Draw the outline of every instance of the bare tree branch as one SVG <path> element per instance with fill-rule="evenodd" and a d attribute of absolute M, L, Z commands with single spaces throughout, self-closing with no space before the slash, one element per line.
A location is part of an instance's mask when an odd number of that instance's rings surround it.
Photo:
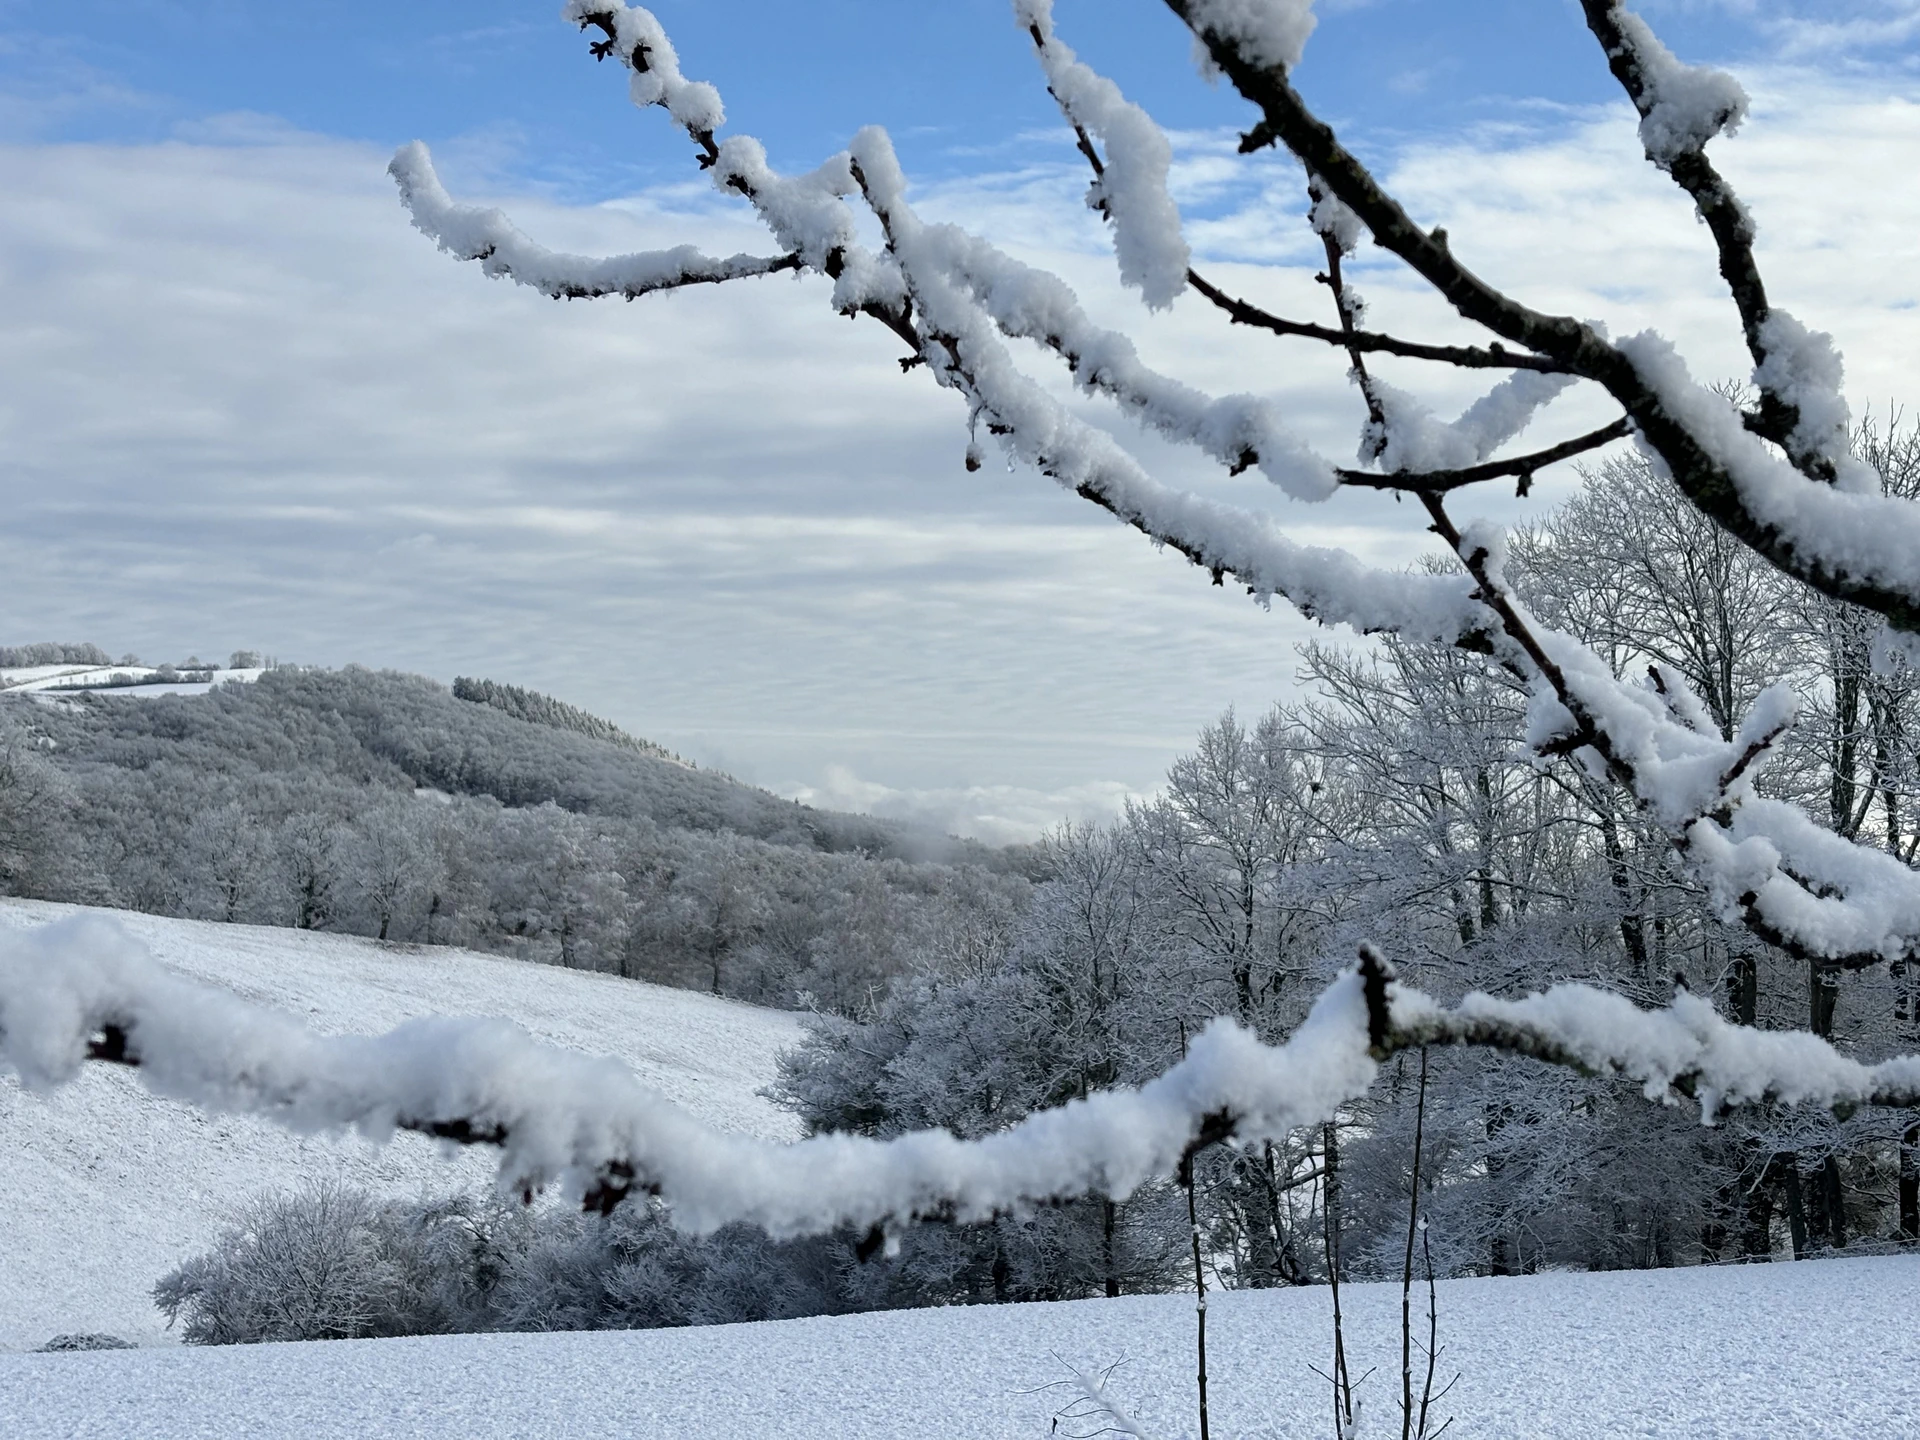
<path fill-rule="evenodd" d="M 1343 330 L 1282 318 L 1226 293 L 1195 270 L 1188 270 L 1189 282 L 1203 297 L 1228 314 L 1232 323 L 1268 330 L 1278 335 L 1306 338 L 1365 353 L 1382 353 L 1449 364 L 1463 368 L 1525 369 L 1548 373 L 1573 373 L 1568 365 L 1547 356 L 1510 351 L 1497 344 L 1487 347 L 1439 345 L 1410 341 L 1377 332 Z"/>
<path fill-rule="evenodd" d="M 1358 488 L 1438 494 L 1499 478 L 1518 477 L 1522 496 L 1528 492 L 1534 474 L 1547 466 L 1599 448 L 1631 434 L 1631 423 L 1623 418 L 1591 432 L 1540 451 L 1462 469 L 1443 471 L 1384 473 L 1343 469 L 1336 472 L 1343 484 Z"/>

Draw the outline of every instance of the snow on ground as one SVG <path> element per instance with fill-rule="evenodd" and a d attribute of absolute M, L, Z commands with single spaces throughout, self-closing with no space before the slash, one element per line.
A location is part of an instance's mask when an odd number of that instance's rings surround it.
<path fill-rule="evenodd" d="M 1110 1389 L 1161 1440 L 1194 1435 L 1191 1298 L 1169 1296 L 868 1315 L 686 1330 L 456 1337 L 0 1357 L 0 1429 L 12 1440 L 353 1437 L 357 1440 L 612 1436 L 643 1440 L 895 1440 L 905 1437 L 1042 1440 L 1066 1394 L 1040 1388 L 1064 1375 L 1063 1359 L 1088 1367 L 1125 1359 Z M 1758 1440 L 1920 1436 L 1920 1258 L 1898 1257 L 1672 1271 L 1550 1275 L 1441 1283 L 1443 1374 L 1463 1376 L 1438 1410 L 1461 1440 Z M 1225 1440 L 1274 1440 L 1330 1434 L 1324 1386 L 1306 1367 L 1328 1364 L 1327 1292 L 1319 1289 L 1216 1295 L 1209 1308 L 1211 1431 Z M 1379 1366 L 1364 1386 L 1363 1439 L 1398 1434 L 1398 1289 L 1355 1285 L 1348 1294 L 1355 1372 Z M 1059 1435 L 1089 1435 L 1097 1425 L 1063 1426 Z"/>
<path fill-rule="evenodd" d="M 35 694 L 85 689 L 105 695 L 130 695 L 147 698 L 165 694 L 203 694 L 222 683 L 252 683 L 264 672 L 259 668 L 239 669 L 209 667 L 207 681 L 165 682 L 157 679 L 161 672 L 157 667 L 138 665 L 51 665 L 0 669 L 0 691 Z"/>
<path fill-rule="evenodd" d="M 96 1065 L 73 1085 L 49 1095 L 25 1094 L 13 1079 L 0 1079 L 0 1211 L 10 1218 L 0 1249 L 0 1350 L 35 1346 L 60 1332 L 104 1331 L 149 1344 L 165 1339 L 164 1318 L 150 1305 L 151 1284 L 179 1261 L 207 1247 L 228 1207 L 260 1190 L 295 1186 L 308 1176 L 335 1176 L 391 1195 L 481 1187 L 492 1181 L 493 1151 L 456 1152 L 413 1134 L 378 1147 L 353 1137 L 302 1137 L 255 1118 L 207 1115 L 146 1093 L 133 1073 Z M 799 1039 L 798 1017 L 687 992 L 461 951 L 393 946 L 359 938 L 109 912 L 171 968 L 253 1000 L 289 1009 L 322 1033 L 379 1033 L 411 1018 L 434 1014 L 507 1017 L 544 1041 L 619 1058 L 658 1091 L 709 1123 L 764 1138 L 797 1138 L 798 1124 L 754 1093 L 774 1076 L 773 1056 Z M 0 927 L 33 926 L 84 907 L 0 900 Z M 0 1436 L 10 1436 L 7 1407 L 0 1406 Z"/>

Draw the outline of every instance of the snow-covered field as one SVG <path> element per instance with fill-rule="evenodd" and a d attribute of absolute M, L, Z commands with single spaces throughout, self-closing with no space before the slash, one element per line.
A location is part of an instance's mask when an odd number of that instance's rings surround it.
<path fill-rule="evenodd" d="M 0 1357 L 0 1431 L 11 1440 L 89 1440 L 93 1437 L 352 1437 L 357 1440 L 620 1436 L 638 1440 L 1044 1439 L 1063 1392 L 1037 1390 L 1064 1374 L 1061 1359 L 1089 1366 L 1125 1359 L 1111 1386 L 1155 1437 L 1193 1436 L 1191 1300 L 1170 1296 L 884 1314 L 674 1331 L 488 1336 Z M 1920 1434 L 1920 1259 L 1884 1258 L 1683 1271 L 1559 1275 L 1442 1283 L 1444 1369 L 1463 1376 L 1440 1410 L 1460 1440 L 1785 1440 L 1903 1440 Z M 1326 1292 L 1305 1290 L 1215 1296 L 1209 1313 L 1212 1433 L 1227 1440 L 1329 1435 L 1323 1385 L 1306 1367 L 1327 1362 Z M 1351 1294 L 1357 1367 L 1380 1366 L 1366 1386 L 1362 1438 L 1397 1435 L 1397 1290 L 1362 1285 Z"/>
<path fill-rule="evenodd" d="M 487 1183 L 487 1155 L 447 1156 L 413 1136 L 379 1149 L 354 1139 L 301 1139 L 259 1121 L 208 1117 L 146 1095 L 132 1074 L 100 1067 L 52 1097 L 0 1084 L 0 1349 L 22 1350 L 62 1331 L 107 1330 L 143 1343 L 137 1351 L 0 1355 L 0 1437 L 326 1437 L 623 1436 L 648 1439 L 1090 1436 L 1098 1421 L 1052 1427 L 1067 1366 L 1120 1365 L 1111 1389 L 1153 1436 L 1192 1437 L 1192 1300 L 1185 1296 L 912 1312 L 657 1332 L 477 1336 L 198 1349 L 169 1344 L 146 1297 L 153 1278 L 209 1240 L 224 1206 L 258 1189 L 331 1173 L 391 1192 Z M 1691 1440 L 1920 1435 L 1920 1256 L 1442 1283 L 1442 1375 L 1462 1374 L 1440 1411 L 1464 1440 L 1568 1440 L 1626 1435 Z M 708 1122 L 775 1140 L 794 1135 L 794 1123 L 754 1093 L 798 1031 L 794 1017 L 680 992 L 454 951 L 414 951 L 351 938 L 120 915 L 116 917 L 174 969 L 297 1013 L 322 1032 L 379 1031 L 425 1013 L 510 1016 L 544 1040 L 620 1056 L 650 1083 Z M 1210 1297 L 1213 1434 L 1239 1440 L 1328 1434 L 1325 1389 L 1308 1367 L 1328 1360 L 1327 1293 L 1303 1290 Z M 1349 1307 L 1355 1373 L 1372 1368 L 1363 1437 L 1396 1432 L 1398 1290 L 1355 1285 Z M 0 927 L 34 926 L 77 907 L 2 901 Z"/>
<path fill-rule="evenodd" d="M 410 1134 L 378 1147 L 351 1137 L 304 1137 L 247 1117 L 210 1116 L 148 1094 L 131 1072 L 95 1066 L 76 1083 L 50 1095 L 27 1094 L 11 1079 L 0 1080 L 0 1213 L 8 1217 L 0 1252 L 0 1350 L 35 1346 L 60 1332 L 105 1331 L 147 1344 L 165 1339 L 164 1321 L 148 1299 L 154 1280 L 212 1239 L 225 1208 L 259 1190 L 291 1186 L 308 1176 L 338 1176 L 387 1194 L 484 1186 L 491 1179 L 491 1152 L 444 1153 L 446 1147 Z M 358 938 L 110 913 L 173 969 L 293 1012 L 322 1033 L 381 1033 L 408 1019 L 433 1014 L 507 1017 L 545 1041 L 622 1059 L 647 1083 L 710 1124 L 776 1140 L 798 1135 L 796 1122 L 754 1093 L 772 1077 L 774 1055 L 799 1037 L 796 1017 L 691 993 L 453 950 L 396 947 Z M 37 925 L 83 907 L 0 900 L 0 928 Z M 0 1405 L 0 1436 L 11 1436 L 12 1411 Z"/>
<path fill-rule="evenodd" d="M 84 689 L 107 695 L 127 695 L 148 698 L 165 694 L 205 694 L 216 684 L 253 682 L 263 673 L 259 668 L 239 669 L 211 667 L 207 681 L 167 683 L 158 678 L 162 672 L 156 667 L 140 665 L 112 665 L 104 666 L 57 664 L 29 667 L 0 668 L 0 691 L 39 694 Z"/>

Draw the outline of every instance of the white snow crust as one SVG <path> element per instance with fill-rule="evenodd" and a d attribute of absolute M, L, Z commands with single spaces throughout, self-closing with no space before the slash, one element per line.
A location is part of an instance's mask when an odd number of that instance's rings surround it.
<path fill-rule="evenodd" d="M 1121 1360 L 1107 1387 L 1146 1434 L 1167 1440 L 1193 1436 L 1193 1297 L 1169 1295 L 1066 1303 L 967 1307 L 676 1330 L 450 1337 L 0 1356 L 0 1413 L 10 1440 L 454 1440 L 605 1436 L 636 1440 L 897 1440 L 901 1435 L 1042 1440 L 1071 1390 L 1040 1388 Z M 1920 1406 L 1920 1258 L 1902 1257 L 1439 1282 L 1442 1377 L 1462 1375 L 1437 1412 L 1460 1440 L 1827 1440 L 1911 1437 Z M 1328 1294 L 1320 1288 L 1216 1293 L 1207 1308 L 1213 1434 L 1257 1440 L 1327 1434 L 1325 1387 L 1306 1367 L 1329 1364 Z M 1379 1366 L 1365 1386 L 1369 1435 L 1397 1434 L 1398 1287 L 1351 1284 L 1341 1291 L 1354 1373 Z"/>
<path fill-rule="evenodd" d="M 264 672 L 259 668 L 237 669 L 210 667 L 210 679 L 204 682 L 168 683 L 158 682 L 159 667 L 139 665 L 52 665 L 0 669 L 0 691 L 25 694 L 77 688 L 84 688 L 104 695 L 125 694 L 149 697 L 160 694 L 198 694 L 224 683 L 252 683 Z M 132 676 L 138 684 L 115 683 L 117 677 Z"/>
<path fill-rule="evenodd" d="M 147 1343 L 163 1338 L 163 1322 L 147 1293 L 159 1276 L 210 1243 L 227 1208 L 263 1189 L 292 1188 L 309 1176 L 335 1177 L 393 1196 L 489 1186 L 497 1157 L 485 1149 L 458 1151 L 406 1133 L 381 1146 L 342 1134 L 294 1134 L 267 1118 L 214 1114 L 149 1092 L 134 1071 L 93 1064 L 68 1086 L 53 1092 L 25 1092 L 11 1076 L 0 1080 L 0 1192 L 10 1219 L 0 1253 L 0 1349 L 31 1347 L 61 1332 L 106 1331 Z M 796 1138 L 799 1126 L 755 1092 L 773 1078 L 773 1056 L 800 1038 L 796 1017 L 680 991 L 454 950 L 388 946 L 356 938 L 281 929 L 213 924 L 12 900 L 0 902 L 0 938 L 71 915 L 105 914 L 154 955 L 167 974 L 213 987 L 214 998 L 271 1004 L 322 1035 L 381 1030 L 432 1015 L 509 1016 L 543 1042 L 581 1053 L 612 1054 L 654 1089 L 716 1128 L 773 1141 Z"/>

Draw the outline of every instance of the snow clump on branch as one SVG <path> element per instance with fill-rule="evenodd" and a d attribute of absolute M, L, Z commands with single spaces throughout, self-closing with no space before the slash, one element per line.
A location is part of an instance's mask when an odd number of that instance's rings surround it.
<path fill-rule="evenodd" d="M 1725 397 L 1696 383 L 1673 344 L 1651 330 L 1623 340 L 1617 345 L 1666 410 L 1731 478 L 1743 505 L 1755 519 L 1789 537 L 1796 554 L 1832 573 L 1920 596 L 1920 558 L 1913 503 L 1881 494 L 1876 476 L 1870 485 L 1849 468 L 1844 489 L 1809 480 L 1747 430 L 1736 407 Z M 1819 336 L 1802 331 L 1797 339 L 1787 330 L 1790 317 L 1771 333 L 1790 337 L 1792 357 L 1780 363 L 1798 381 L 1790 395 L 1814 408 L 1805 424 L 1831 425 L 1835 411 L 1821 397 L 1833 373 L 1819 354 Z M 1645 444 L 1642 450 L 1663 475 L 1668 473 L 1664 458 Z"/>
<path fill-rule="evenodd" d="M 1380 467 L 1389 473 L 1450 470 L 1478 464 L 1491 456 L 1494 450 L 1526 429 L 1537 412 L 1574 382 L 1570 375 L 1520 370 L 1494 387 L 1453 422 L 1442 422 L 1411 395 L 1373 376 L 1369 385 L 1386 418 L 1385 437 L 1376 437 L 1370 422 L 1363 433 L 1360 454 L 1363 462 L 1377 454 Z M 1384 447 L 1374 442 L 1384 438 Z"/>
<path fill-rule="evenodd" d="M 1710 67 L 1684 65 L 1639 16 L 1616 4 L 1614 13 L 1621 35 L 1645 82 L 1646 95 L 1638 101 L 1643 115 L 1639 131 L 1648 158 L 1665 169 L 1682 155 L 1697 151 L 1718 134 L 1734 132 L 1747 114 L 1750 102 L 1745 90 L 1731 74 Z"/>
<path fill-rule="evenodd" d="M 1167 188 L 1172 154 L 1167 136 L 1141 107 L 1127 100 L 1117 85 L 1085 64 L 1052 32 L 1052 0 L 1015 0 L 1016 19 L 1036 37 L 1036 49 L 1051 91 L 1070 121 L 1100 140 L 1107 147 L 1104 162 L 1088 193 L 1089 204 L 1110 219 L 1122 282 L 1140 291 L 1150 309 L 1165 309 L 1186 288 L 1190 251 L 1182 234 L 1179 211 Z"/>
<path fill-rule="evenodd" d="M 521 1195 L 563 1179 L 606 1209 L 637 1190 L 660 1195 L 682 1228 L 706 1233 L 732 1222 L 754 1223 L 776 1237 L 824 1232 L 843 1224 L 888 1228 L 922 1217 L 971 1221 L 1094 1192 L 1120 1200 L 1215 1140 L 1257 1143 L 1327 1121 L 1367 1090 L 1391 1053 L 1428 1044 L 1481 1046 L 1634 1080 L 1655 1100 L 1694 1095 L 1710 1123 L 1724 1106 L 1770 1100 L 1831 1106 L 1912 1105 L 1920 1096 L 1920 1056 L 1861 1065 L 1810 1034 L 1764 1034 L 1724 1022 L 1707 1002 L 1682 993 L 1666 1011 L 1641 1011 L 1624 998 L 1572 983 L 1513 1002 L 1472 993 L 1453 1011 L 1401 984 L 1373 952 L 1327 987 L 1285 1044 L 1271 1046 L 1226 1018 L 1213 1021 L 1178 1063 L 1142 1086 L 1093 1093 L 969 1142 L 935 1129 L 884 1140 L 828 1134 L 781 1146 L 716 1132 L 687 1116 L 616 1063 L 541 1044 L 503 1020 L 411 1021 L 380 1037 L 319 1037 L 290 1016 L 167 972 L 115 922 L 87 915 L 0 937 L 0 1064 L 37 1089 L 72 1081 L 88 1057 L 136 1065 L 151 1090 L 211 1110 L 259 1114 L 304 1131 L 351 1126 L 378 1141 L 400 1128 L 502 1148 L 501 1188 Z"/>
<path fill-rule="evenodd" d="M 643 108 L 658 105 L 667 110 L 676 123 L 692 134 L 710 133 L 724 123 L 724 108 L 718 90 L 709 83 L 686 80 L 680 73 L 676 51 L 656 17 L 647 9 L 601 0 L 567 0 L 562 18 L 582 26 L 604 19 L 613 27 L 610 39 L 614 52 L 631 69 L 630 94 L 634 104 Z"/>
<path fill-rule="evenodd" d="M 1882 487 L 1878 471 L 1854 454 L 1848 442 L 1851 423 L 1850 409 L 1843 395 L 1844 363 L 1829 334 L 1811 330 L 1789 312 L 1774 306 L 1758 329 L 1766 357 L 1754 370 L 1755 385 L 1795 408 L 1800 419 L 1786 443 L 1790 454 L 1818 456 L 1833 465 L 1839 487 L 1858 493 L 1879 494 Z"/>
<path fill-rule="evenodd" d="M 1247 60 L 1289 72 L 1298 64 L 1317 21 L 1312 12 L 1312 0 L 1187 0 L 1184 17 L 1196 32 L 1213 35 L 1233 45 Z"/>

